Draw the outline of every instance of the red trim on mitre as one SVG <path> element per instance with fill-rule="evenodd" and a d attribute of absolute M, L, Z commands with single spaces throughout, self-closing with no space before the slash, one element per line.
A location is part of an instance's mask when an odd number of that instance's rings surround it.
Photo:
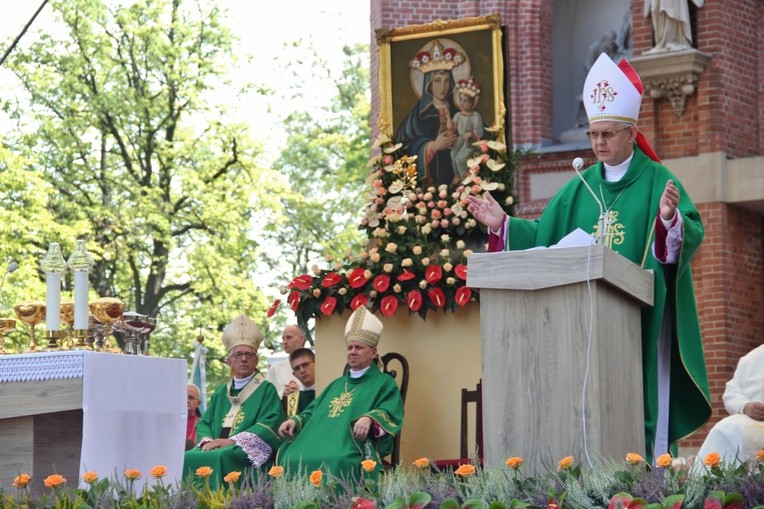
<path fill-rule="evenodd" d="M 617 65 L 630 81 L 638 92 L 642 95 L 644 89 L 641 79 L 636 71 L 626 59 L 621 59 Z M 647 139 L 639 130 L 636 139 L 636 143 L 645 154 L 653 160 L 660 163 L 660 159 L 651 146 Z"/>

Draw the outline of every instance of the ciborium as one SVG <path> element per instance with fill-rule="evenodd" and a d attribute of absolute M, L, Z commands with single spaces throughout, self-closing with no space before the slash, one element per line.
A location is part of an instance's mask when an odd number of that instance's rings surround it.
<path fill-rule="evenodd" d="M 29 345 L 24 351 L 24 353 L 35 352 L 40 350 L 36 343 L 36 334 L 35 327 L 45 319 L 46 311 L 46 306 L 43 302 L 37 301 L 28 301 L 14 306 L 14 310 L 18 319 L 29 327 L 29 333 L 30 341 Z"/>
<path fill-rule="evenodd" d="M 149 355 L 150 337 L 151 334 L 155 329 L 157 325 L 157 319 L 153 317 L 147 317 L 146 322 L 144 328 L 142 332 L 138 334 L 139 343 L 141 344 L 142 352 L 145 355 Z"/>
<path fill-rule="evenodd" d="M 112 324 L 117 321 L 122 317 L 124 310 L 124 303 L 118 299 L 110 297 L 103 297 L 89 303 L 90 311 L 95 319 L 103 325 L 103 330 L 104 344 L 101 350 L 109 352 L 116 353 L 120 352 L 119 348 L 112 347 L 109 339 L 112 333 Z"/>
<path fill-rule="evenodd" d="M 0 355 L 7 354 L 7 353 L 4 347 L 4 340 L 5 342 L 4 334 L 11 331 L 15 330 L 16 326 L 16 320 L 12 318 L 0 318 Z"/>

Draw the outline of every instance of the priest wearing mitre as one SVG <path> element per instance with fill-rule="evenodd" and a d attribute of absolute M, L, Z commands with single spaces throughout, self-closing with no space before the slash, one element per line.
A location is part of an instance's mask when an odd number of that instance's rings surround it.
<path fill-rule="evenodd" d="M 242 314 L 235 318 L 225 329 L 222 338 L 227 354 L 227 363 L 231 369 L 231 378 L 228 383 L 217 388 L 212 395 L 209 405 L 197 424 L 197 446 L 185 453 L 183 472 L 185 479 L 194 476 L 198 467 L 210 467 L 214 474 L 209 478 L 211 487 L 216 487 L 226 475 L 234 471 L 242 472 L 253 467 L 258 468 L 268 465 L 281 440 L 277 433 L 278 427 L 284 418 L 281 402 L 274 386 L 257 370 L 258 360 L 257 350 L 263 339 L 262 333 L 251 319 Z"/>

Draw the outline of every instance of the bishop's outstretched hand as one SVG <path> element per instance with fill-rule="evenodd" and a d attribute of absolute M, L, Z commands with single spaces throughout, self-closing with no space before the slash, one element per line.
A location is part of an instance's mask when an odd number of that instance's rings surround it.
<path fill-rule="evenodd" d="M 489 193 L 485 191 L 483 200 L 473 196 L 467 196 L 468 205 L 467 208 L 477 220 L 495 231 L 500 229 L 505 219 L 506 213 L 498 203 Z"/>

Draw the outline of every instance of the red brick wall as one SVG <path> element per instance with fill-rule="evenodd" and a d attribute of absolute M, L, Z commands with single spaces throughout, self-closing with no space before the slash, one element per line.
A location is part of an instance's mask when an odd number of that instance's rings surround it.
<path fill-rule="evenodd" d="M 756 0 L 713 0 L 698 9 L 692 6 L 694 36 L 698 49 L 712 57 L 681 117 L 677 117 L 668 99 L 652 100 L 648 95 L 643 99 L 639 126 L 662 158 L 692 157 L 699 154 L 723 152 L 733 159 L 764 154 L 764 20 L 764 2 Z M 714 413 L 708 427 L 724 414 L 721 396 L 740 356 L 764 340 L 764 271 L 762 267 L 764 222 L 761 214 L 720 203 L 698 204 L 706 230 L 706 237 L 693 262 L 699 315 L 706 353 Z M 440 19 L 450 19 L 498 13 L 507 28 L 505 50 L 509 78 L 505 93 L 510 111 L 511 142 L 520 145 L 535 145 L 553 137 L 552 85 L 551 81 L 553 0 L 447 0 L 431 1 L 377 0 L 372 2 L 371 15 L 372 29 L 425 23 Z M 568 170 L 573 157 L 583 157 L 587 163 L 594 161 L 589 149 L 576 152 L 551 153 L 526 158 L 517 178 L 517 189 L 521 199 L 514 212 L 521 217 L 538 217 L 546 204 L 544 200 L 530 201 L 530 175 Z M 636 56 L 653 45 L 651 20 L 642 16 L 643 0 L 633 0 L 633 39 Z M 685 441 L 682 446 L 698 447 L 705 435 L 704 431 Z M 372 91 L 378 90 L 376 79 L 377 54 L 372 51 Z M 377 119 L 376 104 L 372 118 Z"/>
<path fill-rule="evenodd" d="M 722 395 L 727 381 L 732 377 L 738 358 L 763 342 L 764 334 L 764 315 L 761 311 L 761 306 L 764 301 L 764 268 L 762 260 L 762 237 L 764 233 L 764 220 L 761 215 L 738 207 L 716 203 L 699 205 L 706 233 L 704 241 L 693 259 L 693 272 L 713 405 L 713 416 L 702 432 L 685 441 L 682 445 L 699 448 L 706 431 L 717 421 L 727 415 L 722 402 Z"/>

